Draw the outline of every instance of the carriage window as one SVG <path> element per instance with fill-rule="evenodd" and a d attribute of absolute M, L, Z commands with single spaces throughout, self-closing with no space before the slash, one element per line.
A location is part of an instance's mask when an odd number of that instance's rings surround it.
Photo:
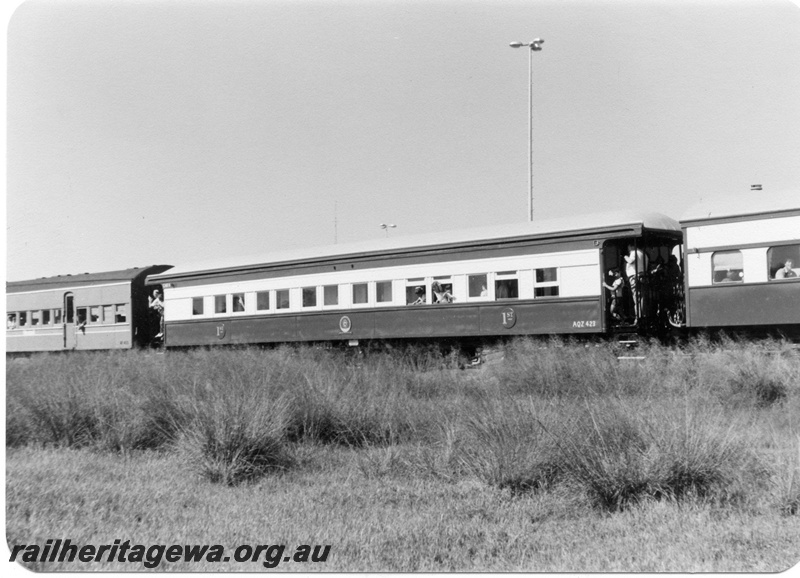
<path fill-rule="evenodd" d="M 514 299 L 518 298 L 518 286 L 517 271 L 511 272 L 500 272 L 496 274 L 495 285 L 495 297 L 497 300 L 508 299 Z"/>
<path fill-rule="evenodd" d="M 77 324 L 86 324 L 88 317 L 88 308 L 84 307 L 80 307 L 76 309 Z"/>
<path fill-rule="evenodd" d="M 276 290 L 276 309 L 289 309 L 290 305 L 290 297 L 288 288 L 283 290 Z"/>
<path fill-rule="evenodd" d="M 34 326 L 40 325 L 41 321 L 41 311 L 32 311 L 31 314 L 31 325 Z"/>
<path fill-rule="evenodd" d="M 424 304 L 426 301 L 426 287 L 424 278 L 418 278 L 416 279 L 409 279 L 406 283 L 406 304 L 413 305 Z"/>
<path fill-rule="evenodd" d="M 779 280 L 800 278 L 800 244 L 798 245 L 790 245 L 768 248 L 769 277 L 770 280 Z"/>
<path fill-rule="evenodd" d="M 117 304 L 115 307 L 115 312 L 114 319 L 115 323 L 127 323 L 127 309 L 125 304 Z"/>
<path fill-rule="evenodd" d="M 559 294 L 558 277 L 558 268 L 554 267 L 535 270 L 534 295 L 536 297 L 545 297 L 558 296 Z"/>
<path fill-rule="evenodd" d="M 303 307 L 315 307 L 317 300 L 317 287 L 306 287 L 302 289 L 302 303 Z"/>
<path fill-rule="evenodd" d="M 376 282 L 376 299 L 378 303 L 388 303 L 392 302 L 392 281 L 384 281 L 382 282 Z"/>
<path fill-rule="evenodd" d="M 435 304 L 444 304 L 451 303 L 455 300 L 452 294 L 452 280 L 450 276 L 437 276 L 439 277 L 434 277 L 431 286 L 431 301 Z"/>
<path fill-rule="evenodd" d="M 108 324 L 115 323 L 114 315 L 115 305 L 107 305 L 103 307 L 103 322 Z"/>
<path fill-rule="evenodd" d="M 258 292 L 256 295 L 256 306 L 259 311 L 269 310 L 270 306 L 270 295 L 268 291 Z"/>
<path fill-rule="evenodd" d="M 93 323 L 99 323 L 100 320 L 101 310 L 100 306 L 94 306 L 90 308 L 90 322 Z"/>
<path fill-rule="evenodd" d="M 245 297 L 244 293 L 239 293 L 237 294 L 233 294 L 233 312 L 245 312 Z"/>
<path fill-rule="evenodd" d="M 338 305 L 338 285 L 329 285 L 324 287 L 324 305 L 329 306 L 334 305 Z"/>
<path fill-rule="evenodd" d="M 472 275 L 468 276 L 468 297 L 488 297 L 488 289 L 487 274 L 480 274 L 478 275 Z"/>
<path fill-rule="evenodd" d="M 204 311 L 204 297 L 193 297 L 192 300 L 192 315 L 203 315 Z"/>
<path fill-rule="evenodd" d="M 713 253 L 712 258 L 713 284 L 723 283 L 728 283 L 743 282 L 744 278 L 743 269 L 743 259 L 741 251 L 736 250 L 734 251 L 722 251 Z"/>
<path fill-rule="evenodd" d="M 10 313 L 8 314 L 7 323 L 7 328 L 8 330 L 15 329 L 17 326 L 17 314 L 15 313 Z"/>
<path fill-rule="evenodd" d="M 353 284 L 353 304 L 363 304 L 368 303 L 368 285 L 365 283 L 360 283 L 358 284 Z"/>
<path fill-rule="evenodd" d="M 49 310 L 43 310 L 42 313 L 42 325 L 50 325 L 51 323 L 51 311 Z"/>
<path fill-rule="evenodd" d="M 54 309 L 53 312 L 53 323 L 57 325 L 62 323 L 62 310 L 60 309 Z"/>
<path fill-rule="evenodd" d="M 216 295 L 215 298 L 215 313 L 226 313 L 227 309 L 226 296 L 224 295 Z"/>

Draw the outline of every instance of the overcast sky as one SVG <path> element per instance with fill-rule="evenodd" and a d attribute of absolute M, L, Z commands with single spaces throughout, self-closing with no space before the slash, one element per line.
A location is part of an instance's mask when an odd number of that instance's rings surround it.
<path fill-rule="evenodd" d="M 748 196 L 751 183 L 763 184 L 762 194 L 800 187 L 800 7 L 789 0 L 666 1 L 455 1 L 347 1 L 33 0 L 20 5 L 8 24 L 7 276 L 9 280 L 187 262 L 386 237 L 380 223 L 397 224 L 390 236 L 526 221 L 528 191 L 528 51 L 509 48 L 509 42 L 545 38 L 544 50 L 533 54 L 535 219 L 617 209 L 657 211 L 677 217 L 700 196 Z"/>

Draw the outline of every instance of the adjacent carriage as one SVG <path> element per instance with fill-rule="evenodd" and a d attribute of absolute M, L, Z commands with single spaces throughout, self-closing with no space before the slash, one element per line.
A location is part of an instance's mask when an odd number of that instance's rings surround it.
<path fill-rule="evenodd" d="M 794 191 L 749 198 L 744 201 L 730 198 L 701 203 L 690 210 L 680 219 L 683 232 L 686 270 L 686 325 L 691 328 L 721 328 L 733 331 L 771 330 L 794 336 L 800 332 L 800 193 Z"/>
<path fill-rule="evenodd" d="M 170 267 L 163 265 L 109 272 L 61 276 L 7 283 L 7 317 L 6 350 L 11 353 L 46 351 L 124 349 L 150 344 L 159 332 L 159 319 L 149 311 L 145 280 L 148 275 L 160 273 Z"/>
<path fill-rule="evenodd" d="M 667 316 L 668 292 L 654 282 L 647 268 L 666 262 L 682 239 L 678 222 L 659 214 L 611 213 L 420 236 L 385 239 L 366 244 L 333 246 L 290 253 L 274 253 L 264 257 L 174 268 L 148 277 L 148 282 L 164 286 L 166 341 L 168 346 L 293 342 L 347 342 L 353 344 L 368 340 L 460 338 L 477 340 L 501 336 L 557 334 L 602 334 L 617 330 L 637 331 L 655 326 Z M 603 284 L 609 269 L 626 269 L 625 258 L 633 248 L 648 256 L 637 264 L 638 294 L 628 296 L 631 310 L 637 308 L 636 320 L 621 321 L 609 315 L 609 298 Z M 442 292 L 453 297 L 440 301 Z"/>

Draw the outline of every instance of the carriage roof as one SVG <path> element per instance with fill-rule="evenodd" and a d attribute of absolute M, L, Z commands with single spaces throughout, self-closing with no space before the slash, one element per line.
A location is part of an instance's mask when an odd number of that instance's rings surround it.
<path fill-rule="evenodd" d="M 790 212 L 800 212 L 800 190 L 788 190 L 779 192 L 761 191 L 751 191 L 747 194 L 716 196 L 705 198 L 701 197 L 699 202 L 691 207 L 681 216 L 680 221 L 682 225 L 692 222 L 731 218 L 765 216 L 771 214 Z"/>
<path fill-rule="evenodd" d="M 166 265 L 155 265 L 141 268 L 137 267 L 121 270 L 94 273 L 72 274 L 61 275 L 30 280 L 7 282 L 7 293 L 15 293 L 51 289 L 62 287 L 87 286 L 104 284 L 116 282 L 132 282 L 146 274 L 159 273 L 170 267 Z"/>

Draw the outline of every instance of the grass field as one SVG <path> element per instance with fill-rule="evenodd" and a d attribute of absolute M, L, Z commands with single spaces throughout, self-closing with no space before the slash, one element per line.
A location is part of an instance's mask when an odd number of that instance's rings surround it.
<path fill-rule="evenodd" d="M 7 535 L 9 544 L 44 544 L 50 538 L 81 544 L 221 544 L 230 552 L 241 544 L 331 545 L 325 562 L 284 562 L 275 568 L 282 571 L 673 571 L 782 571 L 800 560 L 800 354 L 784 342 L 741 343 L 699 340 L 678 349 L 646 344 L 636 352 L 646 359 L 619 361 L 611 345 L 519 340 L 498 348 L 493 363 L 476 370 L 458 370 L 458 360 L 418 348 L 356 355 L 310 348 L 222 350 L 157 353 L 144 351 L 38 356 L 7 363 Z M 262 562 L 162 562 L 157 568 L 178 571 L 263 571 Z M 36 570 L 140 570 L 138 563 L 26 562 Z"/>

